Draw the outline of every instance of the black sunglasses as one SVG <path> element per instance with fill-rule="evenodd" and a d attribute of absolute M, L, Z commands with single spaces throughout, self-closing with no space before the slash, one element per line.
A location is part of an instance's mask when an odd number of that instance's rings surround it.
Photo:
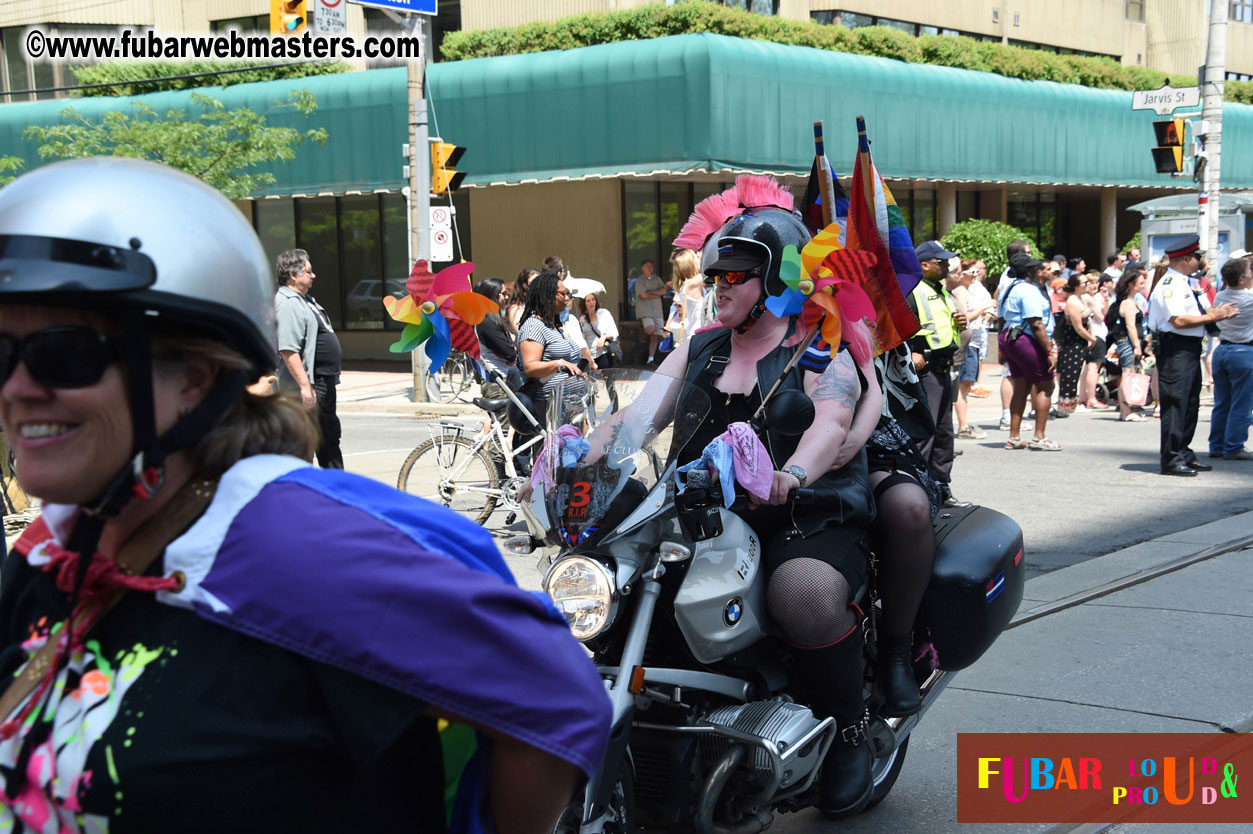
<path fill-rule="evenodd" d="M 49 388 L 80 388 L 95 384 L 100 380 L 108 366 L 121 357 L 121 349 L 117 341 L 87 326 L 58 326 L 34 332 L 22 338 L 0 333 L 0 386 L 8 381 L 20 360 L 35 381 Z"/>

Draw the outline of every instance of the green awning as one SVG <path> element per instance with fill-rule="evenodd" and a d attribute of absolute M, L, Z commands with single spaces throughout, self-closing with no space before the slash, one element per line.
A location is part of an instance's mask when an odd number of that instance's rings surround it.
<path fill-rule="evenodd" d="M 1016 79 L 990 74 L 706 34 L 693 34 L 560 51 L 442 63 L 430 67 L 429 78 L 444 140 L 468 147 L 461 165 L 471 185 L 607 176 L 764 171 L 805 174 L 812 163 L 812 121 L 825 121 L 828 156 L 839 173 L 850 174 L 855 152 L 855 116 L 865 114 L 878 168 L 891 178 L 1042 184 L 1184 187 L 1186 183 L 1155 173 L 1149 148 L 1153 145 L 1152 112 L 1131 110 L 1132 93 Z M 1227 188 L 1253 188 L 1253 106 L 1228 104 L 1224 108 L 1223 186 Z"/>
<path fill-rule="evenodd" d="M 271 114 L 269 124 L 304 130 L 322 127 L 328 131 L 330 141 L 321 146 L 308 143 L 296 149 L 294 160 L 260 167 L 277 177 L 275 182 L 254 194 L 258 197 L 347 193 L 353 191 L 398 190 L 404 186 L 402 146 L 407 140 L 406 69 L 399 68 L 208 88 L 197 90 L 222 101 L 228 109 L 244 106 L 263 113 L 296 89 L 308 90 L 316 96 L 318 109 L 308 118 L 291 108 Z M 148 102 L 159 114 L 173 108 L 199 111 L 191 105 L 192 90 L 141 95 L 132 98 L 97 97 L 0 104 L 0 154 L 19 156 L 26 161 L 23 172 L 43 164 L 38 157 L 36 144 L 22 139 L 22 133 L 29 124 L 60 124 L 62 111 L 69 107 L 95 122 L 107 111 L 131 109 L 128 101 Z"/>
<path fill-rule="evenodd" d="M 1128 210 L 1147 215 L 1159 216 L 1185 214 L 1195 215 L 1197 211 L 1197 195 L 1193 193 L 1156 198 L 1129 206 Z M 1253 192 L 1238 192 L 1222 191 L 1218 199 L 1218 210 L 1220 214 L 1232 214 L 1253 207 Z"/>
<path fill-rule="evenodd" d="M 1131 110 L 1132 93 L 1043 82 L 700 33 L 561 51 L 443 63 L 428 66 L 432 134 L 468 149 L 457 169 L 467 172 L 467 185 L 631 176 L 638 177 L 757 171 L 804 175 L 812 162 L 812 121 L 825 122 L 828 156 L 840 175 L 851 173 L 856 142 L 855 116 L 865 114 L 878 168 L 889 178 L 1003 183 L 1183 188 L 1192 184 L 1155 173 L 1151 157 L 1153 112 Z M 394 68 L 202 90 L 227 105 L 265 111 L 295 88 L 313 91 L 320 106 L 310 119 L 288 110 L 272 115 L 272 124 L 329 130 L 328 145 L 299 147 L 294 161 L 264 167 L 278 178 L 255 197 L 402 189 L 402 146 L 407 140 L 406 70 Z M 104 97 L 0 105 L 0 153 L 24 157 L 27 171 L 39 164 L 34 144 L 20 138 L 27 124 L 55 124 L 68 106 L 95 120 L 108 110 L 124 108 L 128 99 Z M 1222 172 L 1223 189 L 1253 189 L 1253 105 L 1226 104 L 1224 108 Z M 160 110 L 189 107 L 190 91 L 137 96 Z"/>

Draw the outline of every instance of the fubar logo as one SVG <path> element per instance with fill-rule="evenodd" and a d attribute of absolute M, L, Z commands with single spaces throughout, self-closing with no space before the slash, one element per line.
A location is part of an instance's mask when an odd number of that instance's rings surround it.
<path fill-rule="evenodd" d="M 1163 823 L 1212 823 L 1247 822 L 1253 818 L 1253 794 L 1239 795 L 1239 774 L 1253 769 L 1253 736 L 1246 734 L 984 734 L 958 734 L 957 822 L 964 823 L 1105 823 L 1128 822 Z"/>

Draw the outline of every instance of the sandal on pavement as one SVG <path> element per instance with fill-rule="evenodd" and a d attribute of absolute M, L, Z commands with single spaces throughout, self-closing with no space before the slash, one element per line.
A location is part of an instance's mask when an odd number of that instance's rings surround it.
<path fill-rule="evenodd" d="M 1147 422 L 1146 418 L 1139 414 L 1132 411 L 1126 418 L 1120 418 L 1121 421 L 1126 422 Z"/>
<path fill-rule="evenodd" d="M 1004 449 L 1024 449 L 1028 447 L 1028 443 L 1020 438 L 1011 438 L 1006 441 Z"/>
<path fill-rule="evenodd" d="M 1027 444 L 1027 448 L 1032 450 L 1053 451 L 1059 451 L 1063 448 L 1057 442 L 1047 438 L 1035 438 Z"/>
<path fill-rule="evenodd" d="M 959 430 L 956 436 L 962 439 L 983 439 L 987 437 L 987 433 L 972 426 L 967 427 Z"/>

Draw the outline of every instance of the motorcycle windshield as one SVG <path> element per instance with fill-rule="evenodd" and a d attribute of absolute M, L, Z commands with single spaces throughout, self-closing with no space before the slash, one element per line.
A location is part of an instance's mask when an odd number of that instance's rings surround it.
<path fill-rule="evenodd" d="M 647 371 L 616 368 L 590 375 L 585 389 L 581 388 L 572 399 L 559 387 L 550 397 L 546 423 L 548 438 L 533 471 L 533 488 L 542 490 L 551 537 L 565 549 L 595 543 L 611 533 L 673 468 L 673 460 L 704 420 L 711 406 L 706 394 L 676 378 Z"/>

